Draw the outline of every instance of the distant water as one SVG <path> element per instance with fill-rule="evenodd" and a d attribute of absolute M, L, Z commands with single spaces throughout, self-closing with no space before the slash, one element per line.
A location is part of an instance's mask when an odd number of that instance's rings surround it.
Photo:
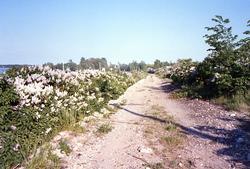
<path fill-rule="evenodd" d="M 0 74 L 4 74 L 9 68 L 1 68 L 0 66 Z"/>

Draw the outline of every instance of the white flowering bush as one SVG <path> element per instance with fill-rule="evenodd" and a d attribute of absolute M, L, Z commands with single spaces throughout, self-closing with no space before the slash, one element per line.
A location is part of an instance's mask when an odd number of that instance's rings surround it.
<path fill-rule="evenodd" d="M 169 68 L 167 72 L 170 78 L 176 83 L 182 84 L 187 83 L 188 80 L 194 75 L 195 75 L 196 71 L 196 67 L 197 63 L 192 61 L 192 59 L 181 59 L 179 60 Z"/>
<path fill-rule="evenodd" d="M 76 72 L 70 71 L 66 72 L 61 70 L 53 70 L 48 67 L 22 67 L 24 68 L 10 70 L 6 76 L 0 80 L 0 97 L 1 95 L 0 107 L 0 166 L 4 168 L 9 168 L 20 163 L 28 157 L 36 147 L 40 145 L 45 141 L 49 139 L 55 134 L 67 125 L 74 123 L 96 112 L 103 113 L 101 111 L 110 99 L 115 99 L 119 96 L 131 85 L 135 82 L 133 78 L 125 74 L 93 70 L 88 70 Z"/>
<path fill-rule="evenodd" d="M 172 66 L 168 65 L 170 66 L 165 66 L 157 69 L 155 73 L 157 75 L 161 78 L 170 78 L 172 71 Z"/>

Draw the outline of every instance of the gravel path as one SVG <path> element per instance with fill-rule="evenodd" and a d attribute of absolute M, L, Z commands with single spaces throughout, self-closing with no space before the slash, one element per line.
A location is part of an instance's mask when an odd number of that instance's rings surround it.
<path fill-rule="evenodd" d="M 249 118 L 242 113 L 225 111 L 220 107 L 198 100 L 173 100 L 168 97 L 174 88 L 169 84 L 158 78 L 156 76 L 150 75 L 129 88 L 120 99 L 126 100 L 126 104 L 120 107 L 117 113 L 105 120 L 110 122 L 113 128 L 112 131 L 102 136 L 97 136 L 92 132 L 88 132 L 82 135 L 78 135 L 68 136 L 70 146 L 72 147 L 73 151 L 69 156 L 62 156 L 63 168 L 67 168 L 80 169 L 84 168 L 93 169 L 111 169 L 115 168 L 134 169 L 146 168 L 146 164 L 157 163 L 164 163 L 165 158 L 160 155 L 155 153 L 153 148 L 149 147 L 148 141 L 144 136 L 143 126 L 147 125 L 149 121 L 157 121 L 162 124 L 163 120 L 146 115 L 146 113 L 152 105 L 159 105 L 164 107 L 165 111 L 173 115 L 177 125 L 181 128 L 183 133 L 187 136 L 182 148 L 177 149 L 175 153 L 182 160 L 189 160 L 191 168 L 211 168 L 215 169 L 242 168 L 248 168 L 250 159 L 250 141 L 248 132 L 250 127 Z M 184 168 L 180 164 L 179 168 Z M 163 168 L 170 168 L 166 166 Z"/>

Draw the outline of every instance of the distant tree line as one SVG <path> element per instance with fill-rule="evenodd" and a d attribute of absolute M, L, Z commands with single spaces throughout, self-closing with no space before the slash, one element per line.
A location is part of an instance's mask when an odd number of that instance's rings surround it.
<path fill-rule="evenodd" d="M 122 71 L 132 71 L 136 70 L 141 71 L 146 71 L 148 67 L 149 68 L 152 68 L 157 69 L 162 67 L 171 65 L 172 64 L 166 61 L 164 62 L 159 61 L 161 60 L 156 59 L 153 64 L 147 64 L 143 61 L 139 62 L 134 61 L 128 64 L 118 64 L 119 69 Z"/>
<path fill-rule="evenodd" d="M 172 63 L 166 62 L 161 62 L 160 60 L 156 59 L 153 64 L 147 64 L 143 61 L 140 62 L 134 61 L 130 63 L 126 64 L 122 63 L 124 64 L 119 63 L 116 65 L 117 64 L 112 64 L 108 65 L 107 60 L 106 58 L 90 58 L 86 59 L 83 57 L 81 57 L 80 61 L 78 64 L 74 62 L 70 59 L 67 63 L 60 63 L 54 64 L 49 62 L 44 64 L 45 67 L 45 65 L 50 67 L 54 69 L 69 70 L 74 71 L 78 70 L 91 69 L 111 69 L 109 68 L 116 69 L 122 71 L 146 71 L 148 67 L 149 68 L 153 68 L 157 69 L 162 67 L 170 65 Z"/>
<path fill-rule="evenodd" d="M 85 59 L 83 56 L 80 60 L 79 64 L 78 64 L 74 62 L 70 59 L 67 63 L 60 63 L 54 64 L 49 62 L 42 65 L 47 66 L 48 66 L 54 69 L 59 69 L 64 70 L 62 69 L 74 71 L 78 70 L 91 69 L 106 69 L 108 68 L 108 64 L 106 58 L 93 58 Z"/>

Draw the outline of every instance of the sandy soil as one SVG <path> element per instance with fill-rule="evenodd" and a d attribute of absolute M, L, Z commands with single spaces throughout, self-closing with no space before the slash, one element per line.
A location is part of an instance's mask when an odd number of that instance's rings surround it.
<path fill-rule="evenodd" d="M 161 123 L 165 121 L 145 114 L 154 105 L 164 106 L 166 112 L 170 113 L 174 117 L 176 124 L 186 136 L 184 144 L 174 152 L 181 161 L 190 161 L 190 168 L 211 168 L 215 169 L 240 168 L 248 168 L 250 159 L 250 141 L 248 132 L 250 123 L 244 113 L 232 112 L 226 111 L 220 107 L 198 100 L 174 100 L 169 98 L 170 94 L 174 89 L 174 87 L 153 75 L 149 76 L 130 87 L 120 99 L 126 100 L 126 104 L 120 107 L 117 113 L 103 121 L 110 122 L 113 128 L 112 131 L 102 136 L 96 136 L 95 132 L 96 128 L 93 126 L 92 132 L 88 132 L 82 135 L 73 135 L 67 136 L 69 144 L 74 151 L 68 156 L 61 156 L 63 168 L 68 168 L 79 169 L 83 168 L 94 169 L 111 169 L 115 168 L 134 169 L 147 168 L 146 164 L 159 163 L 165 164 L 163 160 L 168 160 L 160 154 L 155 152 L 148 142 L 144 135 L 144 125 L 151 125 L 150 121 L 155 121 Z M 185 168 L 181 164 L 178 168 Z M 169 166 L 164 166 L 164 168 L 169 168 Z"/>

